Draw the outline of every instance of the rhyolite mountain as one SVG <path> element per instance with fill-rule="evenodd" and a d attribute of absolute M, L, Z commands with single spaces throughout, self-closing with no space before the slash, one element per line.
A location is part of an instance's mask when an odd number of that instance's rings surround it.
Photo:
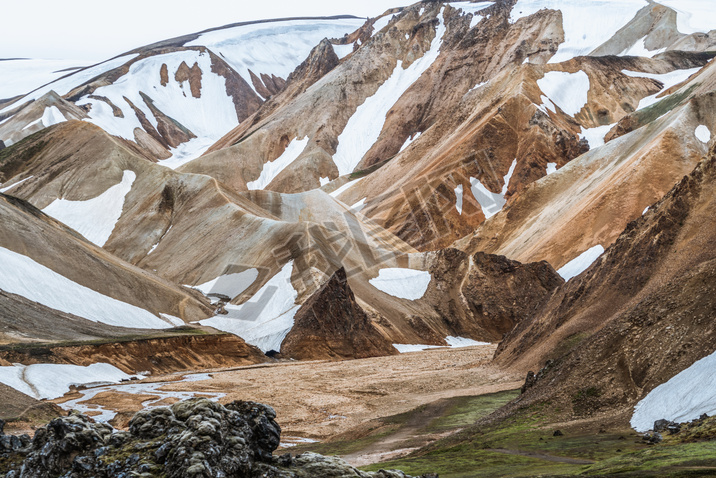
<path fill-rule="evenodd" d="M 712 275 L 693 276 L 709 262 L 712 233 L 708 153 L 716 123 L 716 10 L 707 2 L 679 6 L 673 1 L 581 1 L 560 9 L 560 1 L 500 0 L 481 2 L 424 1 L 366 20 L 349 17 L 289 19 L 230 25 L 145 46 L 99 64 L 74 71 L 24 95 L 0 101 L 0 217 L 0 340 L 5 343 L 171 335 L 174 328 L 237 334 L 244 360 L 262 361 L 259 351 L 297 359 L 339 359 L 396 354 L 395 344 L 449 345 L 458 340 L 501 342 L 496 361 L 521 372 L 541 367 L 545 360 L 566 357 L 559 369 L 561 383 L 577 380 L 588 361 L 574 358 L 619 353 L 632 347 L 613 335 L 649 300 L 654 314 L 684 308 L 689 299 L 707 302 L 709 287 L 677 290 L 678 281 L 713 281 Z M 716 350 L 716 343 L 707 334 L 666 371 L 657 360 L 635 365 L 628 353 L 599 376 L 641 374 L 637 387 L 616 386 L 615 403 L 631 405 L 658 384 Z M 640 322 L 633 333 L 648 333 Z"/>

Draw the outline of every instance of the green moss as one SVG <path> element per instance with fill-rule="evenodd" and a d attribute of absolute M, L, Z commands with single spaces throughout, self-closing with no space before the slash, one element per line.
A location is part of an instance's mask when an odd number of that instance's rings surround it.
<path fill-rule="evenodd" d="M 701 476 L 716 476 L 716 442 L 707 442 L 672 445 L 657 445 L 644 450 L 628 453 L 605 460 L 587 468 L 584 473 L 590 475 L 619 474 L 629 472 L 649 472 L 654 476 L 658 475 L 669 476 L 674 473 L 684 473 L 688 472 L 705 473 Z"/>
<path fill-rule="evenodd" d="M 672 110 L 690 96 L 693 91 L 701 84 L 699 83 L 695 83 L 686 90 L 682 92 L 670 95 L 664 98 L 657 103 L 639 111 L 635 114 L 639 124 L 644 125 L 652 122 Z"/>
<path fill-rule="evenodd" d="M 439 432 L 462 428 L 472 425 L 478 420 L 489 415 L 507 403 L 519 396 L 519 390 L 513 390 L 473 397 L 459 397 L 452 400 L 453 403 L 443 416 L 439 417 L 430 423 L 425 430 Z"/>
<path fill-rule="evenodd" d="M 11 453 L 13 454 L 0 455 L 0 474 L 4 475 L 8 473 L 12 469 L 20 467 L 25 458 L 24 454 L 15 453 Z"/>
<path fill-rule="evenodd" d="M 359 178 L 364 177 L 376 171 L 382 167 L 395 157 L 395 156 L 387 159 L 383 161 L 377 163 L 370 167 L 363 170 L 357 171 L 350 174 L 349 179 L 354 180 Z"/>
<path fill-rule="evenodd" d="M 457 397 L 431 404 L 423 405 L 407 412 L 376 420 L 363 436 L 358 437 L 344 438 L 329 442 L 301 445 L 290 450 L 295 453 L 310 451 L 326 455 L 346 455 L 361 452 L 383 439 L 401 431 L 410 423 L 421 423 L 416 431 L 417 435 L 443 432 L 460 429 L 474 424 L 477 420 L 490 414 L 519 395 L 519 390 L 513 390 L 478 396 Z M 409 442 L 404 441 L 395 445 L 401 448 L 415 446 Z M 418 437 L 416 447 L 426 443 Z M 433 409 L 439 410 L 436 414 Z"/>

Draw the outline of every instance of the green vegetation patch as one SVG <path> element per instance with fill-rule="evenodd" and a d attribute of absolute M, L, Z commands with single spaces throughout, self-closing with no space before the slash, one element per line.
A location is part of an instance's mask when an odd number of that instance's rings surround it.
<path fill-rule="evenodd" d="M 695 83 L 683 92 L 675 93 L 664 98 L 657 103 L 635 113 L 636 119 L 641 126 L 652 122 L 672 110 L 688 98 L 691 94 L 701 83 Z"/>
<path fill-rule="evenodd" d="M 588 467 L 583 474 L 590 475 L 607 475 L 640 472 L 648 472 L 647 476 L 716 476 L 716 442 L 710 442 L 670 445 L 666 444 L 653 446 L 647 449 L 625 454 L 608 459 Z"/>

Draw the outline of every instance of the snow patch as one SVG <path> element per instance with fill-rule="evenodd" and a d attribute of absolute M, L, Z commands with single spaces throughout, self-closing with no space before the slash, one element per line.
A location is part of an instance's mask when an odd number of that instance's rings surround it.
<path fill-rule="evenodd" d="M 359 201 L 351 206 L 350 209 L 353 213 L 358 213 L 363 210 L 366 204 L 366 202 L 367 198 L 364 198 Z"/>
<path fill-rule="evenodd" d="M 654 389 L 642 400 L 635 407 L 631 422 L 631 426 L 639 432 L 644 432 L 652 429 L 655 421 L 662 419 L 682 423 L 696 418 L 705 413 L 712 417 L 716 412 L 716 357 L 715 353 L 696 362 L 688 368 Z"/>
<path fill-rule="evenodd" d="M 647 206 L 644 210 L 642 214 L 642 216 L 646 214 L 649 211 L 650 207 L 651 206 Z"/>
<path fill-rule="evenodd" d="M 133 171 L 126 170 L 120 183 L 111 187 L 99 196 L 85 201 L 72 201 L 58 198 L 45 208 L 43 212 L 71 227 L 95 244 L 101 247 L 105 245 L 121 216 L 126 196 L 129 192 L 136 177 Z"/>
<path fill-rule="evenodd" d="M 56 310 L 75 315 L 91 321 L 122 327 L 157 329 L 170 328 L 170 325 L 150 312 L 135 306 L 104 295 L 70 280 L 24 255 L 0 247 L 0 289 L 10 293 L 16 294 Z"/>
<path fill-rule="evenodd" d="M 333 44 L 332 46 L 335 52 L 339 59 L 343 59 L 344 58 L 354 51 L 354 43 L 350 43 L 346 45 L 337 45 Z"/>
<path fill-rule="evenodd" d="M 184 321 L 181 318 L 174 316 L 168 314 L 160 313 L 160 317 L 164 319 L 176 327 L 180 327 L 186 325 Z"/>
<path fill-rule="evenodd" d="M 241 294 L 251 286 L 255 282 L 258 277 L 259 273 L 255 267 L 238 273 L 225 274 L 205 283 L 192 287 L 202 292 L 206 296 L 219 294 L 233 299 Z"/>
<path fill-rule="evenodd" d="M 62 364 L 49 364 L 17 365 L 0 367 L 0 382 L 5 384 L 19 391 L 37 399 L 52 399 L 61 397 L 70 390 L 70 386 L 76 386 L 94 383 L 116 383 L 133 378 L 117 368 L 107 363 L 96 363 L 85 367 L 81 366 Z"/>
<path fill-rule="evenodd" d="M 547 176 L 548 175 L 555 173 L 557 170 L 557 163 L 547 163 L 546 172 Z"/>
<path fill-rule="evenodd" d="M 368 176 L 364 176 L 356 180 L 350 181 L 345 184 L 334 191 L 330 193 L 330 196 L 336 198 L 344 192 L 353 186 L 354 186 L 367 177 Z"/>
<path fill-rule="evenodd" d="M 275 351 L 280 352 L 281 343 L 294 325 L 294 316 L 300 306 L 295 303 L 298 294 L 291 282 L 291 276 L 293 269 L 293 261 L 290 261 L 255 294 L 250 301 L 237 306 L 233 305 L 226 305 L 227 315 L 220 315 L 200 321 L 201 324 L 234 334 L 242 338 L 248 343 L 256 346 L 264 352 Z"/>
<path fill-rule="evenodd" d="M 9 186 L 0 189 L 0 193 L 4 193 L 18 186 L 28 180 L 33 178 L 35 176 L 30 176 L 14 183 Z"/>
<path fill-rule="evenodd" d="M 464 2 L 450 2 L 450 5 L 454 8 L 462 10 L 466 14 L 471 14 L 472 16 L 470 25 L 469 29 L 473 28 L 485 17 L 477 13 L 481 11 L 488 7 L 492 6 L 495 3 L 491 1 L 482 2 L 478 2 L 472 3 L 462 1 Z"/>
<path fill-rule="evenodd" d="M 456 200 L 456 208 L 458 212 L 461 216 L 463 208 L 463 185 L 459 185 L 455 188 Z"/>
<path fill-rule="evenodd" d="M 461 348 L 473 346 L 481 346 L 490 345 L 490 343 L 476 341 L 468 338 L 448 336 L 445 339 L 448 344 L 447 346 L 421 345 L 417 344 L 392 344 L 398 351 L 400 353 L 405 353 L 418 352 L 431 349 L 440 348 Z"/>
<path fill-rule="evenodd" d="M 393 15 L 386 15 L 376 20 L 373 24 L 373 31 L 372 35 L 374 35 L 384 29 L 390 22 L 394 17 Z"/>
<path fill-rule="evenodd" d="M 329 177 L 321 177 L 319 178 L 320 186 L 322 187 L 330 183 L 330 181 L 331 181 Z"/>
<path fill-rule="evenodd" d="M 692 69 L 680 70 L 676 70 L 672 72 L 663 74 L 655 74 L 626 70 L 622 70 L 622 73 L 628 76 L 654 79 L 664 84 L 664 86 L 661 91 L 651 96 L 643 98 L 638 105 L 637 110 L 640 110 L 650 106 L 660 101 L 666 97 L 657 98 L 662 92 L 685 81 L 691 76 L 702 69 L 697 67 Z"/>
<path fill-rule="evenodd" d="M 587 129 L 581 127 L 580 139 L 587 139 L 590 149 L 594 149 L 604 145 L 605 143 L 605 137 L 613 127 L 616 124 L 611 124 Z"/>
<path fill-rule="evenodd" d="M 47 127 L 67 121 L 66 117 L 63 114 L 55 105 L 45 108 L 41 120 L 44 126 Z"/>
<path fill-rule="evenodd" d="M 470 180 L 472 186 L 471 189 L 473 195 L 480 205 L 486 220 L 499 212 L 507 202 L 504 197 L 507 192 L 511 178 L 518 162 L 515 158 L 508 172 L 504 177 L 504 182 L 503 187 L 500 193 L 493 193 L 483 185 L 479 179 L 471 177 Z"/>
<path fill-rule="evenodd" d="M 405 70 L 402 66 L 402 61 L 398 61 L 396 66 L 390 77 L 378 89 L 375 94 L 365 100 L 351 117 L 338 138 L 338 146 L 333 159 L 339 171 L 339 176 L 352 172 L 371 147 L 377 141 L 385 123 L 386 115 L 397 101 L 424 72 L 432 65 L 439 54 L 443 36 L 446 31 L 443 15 L 441 11 L 435 37 L 432 41 L 430 48 L 421 58 L 415 61 Z"/>
<path fill-rule="evenodd" d="M 571 2 L 563 0 L 518 0 L 512 10 L 510 19 L 511 23 L 535 13 L 542 9 L 560 10 L 562 12 L 565 41 L 560 45 L 556 54 L 550 59 L 550 63 L 557 63 L 566 61 L 577 56 L 589 54 L 611 38 L 634 17 L 639 10 L 648 4 L 646 0 L 595 0 Z"/>
<path fill-rule="evenodd" d="M 300 140 L 292 140 L 280 157 L 273 161 L 264 164 L 260 177 L 257 180 L 247 183 L 248 190 L 254 190 L 263 189 L 267 186 L 287 167 L 297 159 L 307 146 L 309 139 L 310 138 L 306 137 Z"/>
<path fill-rule="evenodd" d="M 108 392 L 150 396 L 156 397 L 142 402 L 143 409 L 151 409 L 166 405 L 166 399 L 186 400 L 197 396 L 197 392 L 189 391 L 168 391 L 163 389 L 166 385 L 187 382 L 205 381 L 212 378 L 209 373 L 186 374 L 180 381 L 162 382 L 146 382 L 134 381 L 113 385 L 96 387 L 78 390 L 80 397 L 58 404 L 65 410 L 77 410 L 85 414 L 93 412 L 92 417 L 94 421 L 105 423 L 111 420 L 116 416 L 116 412 L 101 405 L 92 402 L 97 395 Z M 205 390 L 200 392 L 201 397 L 216 401 L 224 397 L 224 393 L 209 392 Z"/>
<path fill-rule="evenodd" d="M 588 92 L 590 88 L 590 82 L 589 78 L 585 72 L 580 70 L 575 73 L 562 72 L 558 71 L 547 72 L 544 77 L 536 81 L 539 87 L 552 102 L 562 109 L 562 111 L 571 116 L 577 115 L 588 102 Z"/>
<path fill-rule="evenodd" d="M 566 281 L 568 281 L 572 278 L 577 276 L 586 270 L 604 253 L 605 249 L 600 245 L 596 245 L 586 251 L 576 258 L 569 262 L 556 272 Z"/>
<path fill-rule="evenodd" d="M 401 268 L 386 268 L 380 270 L 377 278 L 370 279 L 369 282 L 375 288 L 389 295 L 400 298 L 410 300 L 418 300 L 424 296 L 431 281 L 432 277 L 429 272 L 417 270 Z"/>
<path fill-rule="evenodd" d="M 646 57 L 651 58 L 656 55 L 664 52 L 667 48 L 665 47 L 660 49 L 652 50 L 648 50 L 645 45 L 646 37 L 644 37 L 637 41 L 634 45 L 620 53 L 619 56 L 629 56 Z"/>
<path fill-rule="evenodd" d="M 711 139 L 711 132 L 707 126 L 703 125 L 699 125 L 696 129 L 695 131 L 695 135 L 702 143 L 707 144 Z"/>
<path fill-rule="evenodd" d="M 399 152 L 401 152 L 408 148 L 409 145 L 413 142 L 420 137 L 421 133 L 417 132 L 411 136 L 406 139 L 405 143 L 401 147 Z"/>

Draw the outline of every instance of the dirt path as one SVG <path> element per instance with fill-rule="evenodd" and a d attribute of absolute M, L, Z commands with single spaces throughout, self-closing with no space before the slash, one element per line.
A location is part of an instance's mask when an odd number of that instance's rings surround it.
<path fill-rule="evenodd" d="M 522 377 L 511 376 L 489 364 L 496 346 L 491 345 L 454 349 L 437 349 L 394 356 L 338 362 L 290 362 L 264 366 L 250 366 L 229 370 L 211 372 L 208 380 L 170 383 L 161 388 L 167 390 L 227 394 L 220 401 L 224 403 L 239 399 L 267 403 L 276 409 L 284 435 L 322 440 L 346 431 L 374 419 L 399 414 L 444 398 L 479 395 L 517 388 L 522 385 Z M 140 396 L 134 402 L 123 393 L 117 410 L 126 414 L 142 409 Z M 107 404 L 109 396 L 102 400 Z"/>

